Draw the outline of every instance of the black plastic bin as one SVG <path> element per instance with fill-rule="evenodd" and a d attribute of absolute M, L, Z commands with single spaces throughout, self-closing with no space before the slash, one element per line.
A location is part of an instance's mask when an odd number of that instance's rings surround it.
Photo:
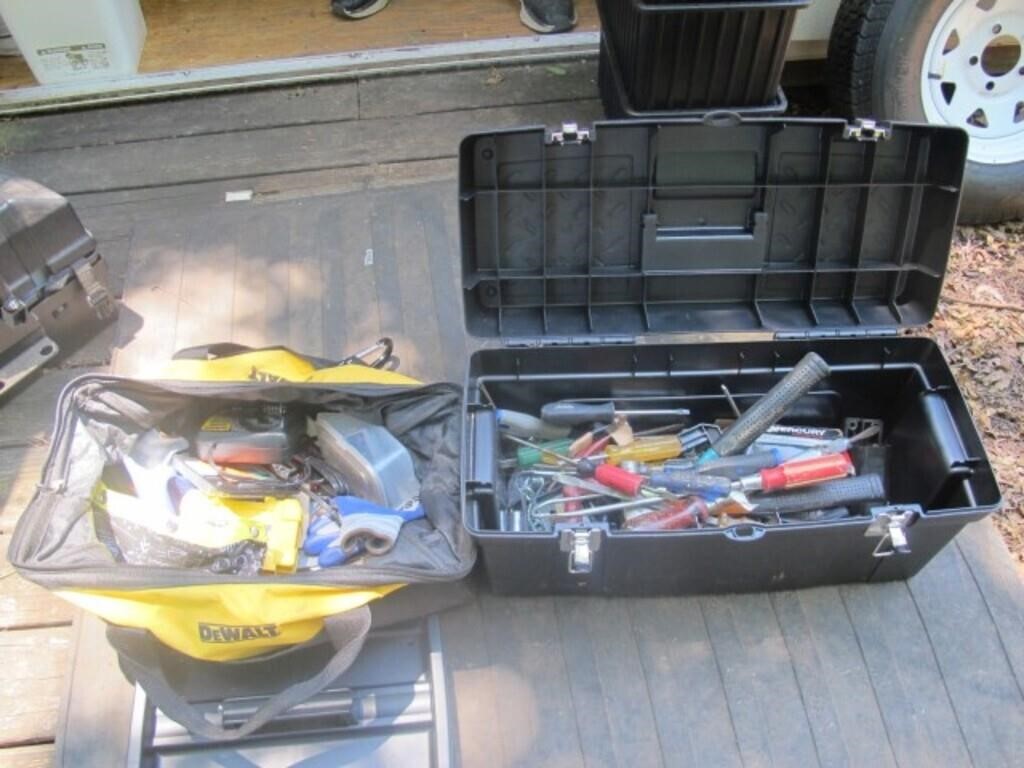
<path fill-rule="evenodd" d="M 471 136 L 462 144 L 460 178 L 464 306 L 467 329 L 492 343 L 472 355 L 466 380 L 462 480 L 463 521 L 477 542 L 492 589 L 503 594 L 663 594 L 741 592 L 905 578 L 915 573 L 966 525 L 999 507 L 1000 493 L 985 451 L 951 370 L 933 340 L 903 336 L 902 328 L 927 324 L 937 306 L 957 214 L 967 148 L 966 133 L 946 127 L 767 118 L 738 121 L 627 121 L 552 132 L 532 128 Z M 796 426 L 846 427 L 848 420 L 882 420 L 882 444 L 854 455 L 860 469 L 882 475 L 886 498 L 836 519 L 647 533 L 615 528 L 597 518 L 536 530 L 503 527 L 499 514 L 508 497 L 498 462 L 516 449 L 500 438 L 493 406 L 538 415 L 543 404 L 565 398 L 684 398 L 695 423 L 730 417 L 725 384 L 745 409 L 813 350 L 828 362 L 832 373 L 792 408 L 783 422 Z M 885 521 L 898 516 L 909 550 L 887 545 Z"/>
<path fill-rule="evenodd" d="M 603 28 L 599 83 L 606 110 L 610 117 L 639 116 L 656 117 L 654 113 L 676 111 L 691 113 L 725 110 L 748 114 L 782 113 L 786 105 L 779 86 L 787 46 L 797 10 L 807 5 L 809 0 L 767 0 L 683 2 L 662 2 L 658 0 L 597 0 Z"/>

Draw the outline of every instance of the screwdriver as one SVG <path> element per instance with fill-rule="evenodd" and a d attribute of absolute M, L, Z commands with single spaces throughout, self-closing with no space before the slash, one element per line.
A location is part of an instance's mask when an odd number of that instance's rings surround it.
<path fill-rule="evenodd" d="M 667 503 L 663 508 L 626 517 L 623 528 L 634 531 L 654 531 L 677 530 L 696 527 L 707 520 L 710 514 L 708 506 L 702 498 L 691 496 Z"/>
<path fill-rule="evenodd" d="M 569 427 L 551 424 L 526 413 L 505 409 L 497 408 L 494 413 L 499 429 L 519 437 L 546 439 L 550 440 L 564 438 L 569 434 Z"/>
<path fill-rule="evenodd" d="M 606 459 L 606 454 L 599 451 L 608 451 L 610 436 L 605 435 L 597 439 L 588 447 L 579 447 L 574 451 L 575 440 L 569 438 L 539 443 L 531 443 L 507 432 L 502 432 L 503 437 L 522 446 L 516 451 L 516 465 L 522 468 L 541 463 L 551 464 L 572 463 L 574 459 L 585 457 L 597 460 Z M 631 446 L 639 442 L 639 438 L 644 438 L 661 432 L 678 430 L 682 425 L 673 424 L 634 433 L 637 439 Z M 679 456 L 682 450 L 677 447 L 673 456 Z M 679 447 L 679 438 L 672 437 L 676 442 Z M 629 447 L 624 445 L 620 450 Z"/>
<path fill-rule="evenodd" d="M 737 481 L 738 489 L 746 492 L 758 492 L 767 493 L 795 488 L 850 476 L 855 472 L 849 452 L 841 452 L 808 459 L 790 461 L 773 468 L 766 469 Z"/>
<path fill-rule="evenodd" d="M 656 463 L 680 456 L 683 451 L 683 446 L 678 436 L 674 435 L 666 435 L 654 437 L 641 437 L 624 446 L 607 445 L 603 458 L 608 464 L 617 465 L 625 461 L 632 461 L 644 463 Z M 599 458 L 596 455 L 590 458 Z"/>
<path fill-rule="evenodd" d="M 683 459 L 667 461 L 662 470 L 669 473 L 693 471 L 703 474 L 716 475 L 733 479 L 737 479 L 763 469 L 774 467 L 782 463 L 783 459 L 781 452 L 776 449 L 765 450 L 721 458 L 699 463 L 697 459 Z"/>
<path fill-rule="evenodd" d="M 793 404 L 830 373 L 829 365 L 818 355 L 812 352 L 804 356 L 793 369 L 752 406 L 739 417 L 699 458 L 702 462 L 743 452 L 767 429 L 776 423 Z"/>
<path fill-rule="evenodd" d="M 638 417 L 669 416 L 689 416 L 689 409 L 658 409 L 616 410 L 614 402 L 594 403 L 584 403 L 562 400 L 544 405 L 541 410 L 541 420 L 553 425 L 572 426 L 594 422 L 612 422 L 616 415 Z"/>
<path fill-rule="evenodd" d="M 515 436 L 508 433 L 503 433 L 504 437 L 522 445 L 516 451 L 516 462 L 519 467 L 526 467 L 541 463 L 557 463 L 557 460 L 570 452 L 573 440 L 569 438 L 535 444 L 519 439 Z"/>
<path fill-rule="evenodd" d="M 849 454 L 844 452 L 797 461 L 792 461 L 745 476 L 733 482 L 726 478 L 703 474 L 697 471 L 657 472 L 652 474 L 649 484 L 676 493 L 696 493 L 713 499 L 733 491 L 770 493 L 847 477 L 853 473 L 854 469 Z"/>

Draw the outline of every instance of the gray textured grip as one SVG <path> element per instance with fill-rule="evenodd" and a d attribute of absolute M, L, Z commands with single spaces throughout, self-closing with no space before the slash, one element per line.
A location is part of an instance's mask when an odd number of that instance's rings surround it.
<path fill-rule="evenodd" d="M 757 508 L 750 514 L 754 517 L 794 514 L 845 506 L 852 504 L 885 499 L 885 492 L 880 476 L 876 474 L 870 474 L 857 477 L 835 480 L 802 490 L 798 490 L 780 495 L 757 497 Z"/>
<path fill-rule="evenodd" d="M 763 432 L 776 423 L 790 406 L 830 373 L 826 362 L 816 353 L 810 352 L 784 378 L 733 423 L 711 447 L 720 456 L 727 456 L 741 452 L 751 445 Z"/>

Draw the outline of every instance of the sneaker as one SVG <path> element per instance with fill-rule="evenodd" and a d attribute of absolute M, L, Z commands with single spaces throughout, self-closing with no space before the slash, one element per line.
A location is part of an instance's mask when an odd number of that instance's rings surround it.
<path fill-rule="evenodd" d="M 577 17 L 572 0 L 521 0 L 521 12 L 520 17 L 523 24 L 534 31 L 543 34 L 567 32 L 577 24 Z"/>
<path fill-rule="evenodd" d="M 334 14 L 341 17 L 349 19 L 362 19 L 377 13 L 385 8 L 391 0 L 331 0 L 331 9 Z"/>

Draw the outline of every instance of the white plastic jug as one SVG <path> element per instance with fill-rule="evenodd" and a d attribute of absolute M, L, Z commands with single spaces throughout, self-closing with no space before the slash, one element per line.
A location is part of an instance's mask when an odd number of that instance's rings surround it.
<path fill-rule="evenodd" d="M 137 73 L 147 27 L 138 0 L 0 0 L 0 13 L 37 80 L 43 84 L 115 79 Z"/>

